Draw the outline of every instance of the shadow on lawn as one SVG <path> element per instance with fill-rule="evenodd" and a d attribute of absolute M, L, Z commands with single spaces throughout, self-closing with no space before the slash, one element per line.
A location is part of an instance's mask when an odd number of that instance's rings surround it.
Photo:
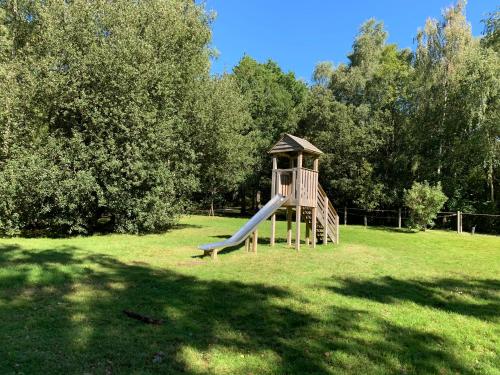
<path fill-rule="evenodd" d="M 270 237 L 265 237 L 259 236 L 258 239 L 258 244 L 261 245 L 269 245 L 271 241 Z M 282 244 L 287 243 L 287 239 L 286 238 L 276 237 L 275 239 L 275 243 L 278 244 Z M 217 239 L 228 239 L 232 236 L 230 235 L 213 235 L 215 236 L 210 236 Z M 301 244 L 305 244 L 305 239 L 301 239 Z M 293 237 L 292 244 L 294 247 L 295 240 Z M 318 240 L 317 244 L 320 244 L 319 240 Z M 244 244 L 244 242 L 241 243 Z"/>
<path fill-rule="evenodd" d="M 369 226 L 371 227 L 366 227 L 366 229 L 371 230 L 387 232 L 399 233 L 404 234 L 415 234 L 419 233 L 419 231 L 404 227 L 403 228 L 399 228 L 384 226 Z"/>
<path fill-rule="evenodd" d="M 232 246 L 223 248 L 217 252 L 220 255 L 228 254 L 239 250 L 245 251 L 245 240 L 243 242 L 237 245 Z M 258 237 L 258 245 L 270 245 L 270 237 Z M 215 235 L 210 237 L 217 239 L 213 242 L 217 242 L 222 239 L 222 240 L 229 239 L 232 235 Z M 280 238 L 276 238 L 275 241 L 276 244 L 284 244 L 288 240 Z M 192 256 L 192 258 L 202 258 L 206 255 L 201 254 Z M 305 244 L 305 240 L 300 242 Z"/>
<path fill-rule="evenodd" d="M 402 301 L 409 301 L 424 306 L 485 320 L 497 321 L 500 316 L 500 281 L 491 279 L 468 279 L 464 280 L 460 279 L 443 278 L 431 281 L 415 280 L 402 280 L 389 277 L 381 277 L 383 278 L 366 280 L 350 278 L 335 280 L 335 286 L 329 286 L 329 290 L 343 295 L 367 299 L 383 303 L 396 303 Z"/>
<path fill-rule="evenodd" d="M 0 303 L 0 338 L 0 373 L 80 373 L 103 374 L 154 373 L 187 373 L 196 374 L 212 372 L 211 363 L 220 359 L 211 357 L 211 349 L 218 348 L 222 354 L 231 357 L 229 366 L 236 366 L 238 373 L 257 373 L 268 372 L 289 374 L 382 372 L 387 373 L 446 372 L 473 373 L 468 366 L 450 354 L 452 343 L 445 338 L 396 325 L 363 311 L 332 306 L 329 314 L 319 318 L 304 312 L 298 305 L 304 299 L 283 288 L 233 281 L 204 280 L 168 270 L 128 264 L 107 256 L 86 253 L 76 248 L 64 247 L 39 251 L 27 251 L 15 246 L 0 247 Z M 162 326 L 151 326 L 126 318 L 122 312 L 124 308 L 165 320 Z M 270 355 L 267 369 L 258 368 L 254 359 L 248 362 L 239 355 Z M 201 369 L 193 370 L 192 361 L 200 362 Z M 154 362 L 155 353 L 160 353 L 161 361 Z"/>

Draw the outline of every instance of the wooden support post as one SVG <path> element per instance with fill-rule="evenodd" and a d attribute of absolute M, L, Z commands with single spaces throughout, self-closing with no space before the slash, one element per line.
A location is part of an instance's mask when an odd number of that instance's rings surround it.
<path fill-rule="evenodd" d="M 344 226 L 347 226 L 347 209 L 348 208 L 344 207 Z"/>
<path fill-rule="evenodd" d="M 250 251 L 250 236 L 246 238 L 245 243 L 245 251 L 248 252 Z"/>
<path fill-rule="evenodd" d="M 274 246 L 275 244 L 275 238 L 276 220 L 276 214 L 273 214 L 271 217 L 271 231 L 270 242 L 270 246 Z"/>
<path fill-rule="evenodd" d="M 312 233 L 312 247 L 316 249 L 317 235 L 317 217 L 318 197 L 318 193 L 317 191 L 315 192 L 316 200 L 314 203 L 314 206 L 311 211 Z M 313 161 L 313 170 L 316 172 L 320 171 L 319 170 L 319 158 L 315 157 Z M 318 184 L 318 181 L 315 182 Z M 318 187 L 315 189 L 318 190 Z"/>
<path fill-rule="evenodd" d="M 313 161 L 313 170 L 317 172 L 319 167 L 319 159 L 316 157 Z"/>
<path fill-rule="evenodd" d="M 273 156 L 272 159 L 272 165 L 273 169 L 277 169 L 277 156 Z"/>
<path fill-rule="evenodd" d="M 291 207 L 287 207 L 287 245 L 290 246 L 291 246 L 292 242 L 292 209 Z"/>
<path fill-rule="evenodd" d="M 323 228 L 324 226 L 324 230 L 323 237 L 324 235 L 323 242 L 326 245 L 328 242 L 328 215 L 329 205 L 329 201 L 327 196 L 325 196 L 324 207 L 323 217 L 324 219 L 324 223 Z"/>
<path fill-rule="evenodd" d="M 213 251 L 212 249 L 211 255 L 211 259 L 213 260 L 217 260 L 217 257 L 218 249 L 214 249 Z"/>
<path fill-rule="evenodd" d="M 317 237 L 317 207 L 313 207 L 312 210 L 312 234 L 312 247 L 314 248 L 316 247 Z"/>
<path fill-rule="evenodd" d="M 302 156 L 302 152 L 299 152 L 297 158 L 297 164 L 296 185 L 295 184 L 297 202 L 296 209 L 296 230 L 295 247 L 297 251 L 300 250 L 301 225 L 301 195 L 302 185 L 303 181 L 301 181 L 303 154 Z"/>
<path fill-rule="evenodd" d="M 300 244 L 301 224 L 301 206 L 299 205 L 297 206 L 296 207 L 296 233 L 295 244 L 295 248 L 298 252 L 300 249 Z"/>
<path fill-rule="evenodd" d="M 277 158 L 278 157 L 274 156 L 272 158 L 272 166 L 273 170 L 272 179 L 271 198 L 275 196 L 279 190 L 279 186 L 277 173 L 274 173 L 274 172 L 277 168 Z"/>
<path fill-rule="evenodd" d="M 253 233 L 252 249 L 253 253 L 257 253 L 258 237 L 258 230 L 257 227 Z"/>
<path fill-rule="evenodd" d="M 457 233 L 460 233 L 460 215 L 461 217 L 460 211 L 457 211 Z"/>
<path fill-rule="evenodd" d="M 398 213 L 398 228 L 401 229 L 402 222 L 401 219 L 401 208 L 399 208 Z"/>
<path fill-rule="evenodd" d="M 305 243 L 308 247 L 310 244 L 310 223 L 306 222 L 306 232 L 305 239 Z"/>

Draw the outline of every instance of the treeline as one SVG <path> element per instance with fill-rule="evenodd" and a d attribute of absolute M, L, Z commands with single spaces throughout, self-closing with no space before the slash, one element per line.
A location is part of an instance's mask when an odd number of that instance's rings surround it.
<path fill-rule="evenodd" d="M 494 12 L 486 19 L 484 37 L 475 39 L 465 18 L 463 2 L 447 10 L 440 21 L 428 20 L 417 36 L 417 49 L 413 52 L 389 43 L 382 23 L 370 19 L 360 29 L 346 64 L 319 63 L 313 74 L 313 84 L 308 85 L 270 61 L 262 64 L 245 55 L 231 73 L 218 77 L 210 76 L 212 14 L 192 1 L 178 0 L 56 1 L 0 0 L 0 233 L 9 234 L 38 231 L 59 234 L 92 233 L 96 231 L 137 232 L 161 231 L 174 225 L 179 215 L 194 207 L 207 208 L 227 204 L 255 207 L 269 196 L 271 164 L 266 152 L 284 131 L 306 137 L 326 153 L 320 161 L 320 180 L 337 206 L 352 205 L 367 209 L 402 206 L 404 191 L 415 181 L 441 182 L 450 210 L 498 212 L 498 177 L 500 154 L 500 63 L 499 12 Z"/>

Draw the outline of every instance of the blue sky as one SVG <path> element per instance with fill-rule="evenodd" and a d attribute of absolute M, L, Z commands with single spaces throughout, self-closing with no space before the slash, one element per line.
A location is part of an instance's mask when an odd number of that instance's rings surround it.
<path fill-rule="evenodd" d="M 217 11 L 217 18 L 213 25 L 213 45 L 220 53 L 218 59 L 213 62 L 212 73 L 230 72 L 245 53 L 260 61 L 265 61 L 269 58 L 273 59 L 286 71 L 293 70 L 299 78 L 309 81 L 316 62 L 328 60 L 337 63 L 345 61 L 361 23 L 371 17 L 384 21 L 386 29 L 389 33 L 389 42 L 397 44 L 401 47 L 414 48 L 414 38 L 419 27 L 423 26 L 427 17 L 439 18 L 443 9 L 453 4 L 454 0 L 354 0 L 348 1 L 330 0 L 206 0 L 207 9 Z M 473 35 L 480 35 L 483 29 L 481 22 L 486 13 L 493 11 L 498 4 L 498 0 L 469 0 L 467 7 L 467 17 L 472 26 Z"/>

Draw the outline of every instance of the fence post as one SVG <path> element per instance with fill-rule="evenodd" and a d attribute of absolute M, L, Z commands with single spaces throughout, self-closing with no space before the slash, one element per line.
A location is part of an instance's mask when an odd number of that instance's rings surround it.
<path fill-rule="evenodd" d="M 401 208 L 399 208 L 398 213 L 398 228 L 401 229 Z"/>
<path fill-rule="evenodd" d="M 348 208 L 344 207 L 344 226 L 347 226 L 347 209 Z"/>
<path fill-rule="evenodd" d="M 460 233 L 460 227 L 461 215 L 460 211 L 457 211 L 457 233 Z"/>

